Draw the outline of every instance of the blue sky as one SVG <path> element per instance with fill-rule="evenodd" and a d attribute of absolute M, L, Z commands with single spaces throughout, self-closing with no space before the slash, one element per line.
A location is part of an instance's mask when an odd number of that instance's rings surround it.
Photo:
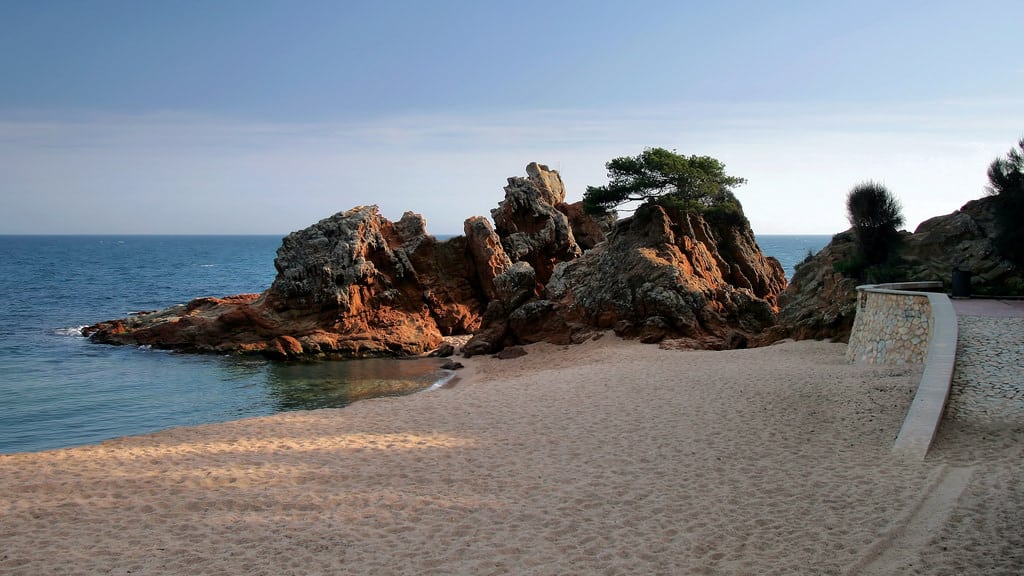
<path fill-rule="evenodd" d="M 716 157 L 749 183 L 736 190 L 756 233 L 834 233 L 846 228 L 844 198 L 851 186 L 868 179 L 884 182 L 903 203 L 908 229 L 984 194 L 986 165 L 1024 136 L 1024 66 L 1018 47 L 1024 2 L 718 2 L 642 1 L 622 3 L 560 1 L 477 2 L 229 2 L 49 1 L 0 2 L 0 233 L 286 233 L 358 204 L 378 204 L 386 216 L 397 220 L 406 209 L 424 214 L 431 233 L 459 233 L 466 216 L 487 215 L 503 196 L 502 186 L 533 160 L 560 169 L 571 201 L 580 199 L 586 186 L 606 183 L 605 161 L 656 146 Z"/>

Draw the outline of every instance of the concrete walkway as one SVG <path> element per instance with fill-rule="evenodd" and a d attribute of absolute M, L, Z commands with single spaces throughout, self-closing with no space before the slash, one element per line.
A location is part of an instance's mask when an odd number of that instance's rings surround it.
<path fill-rule="evenodd" d="M 965 299 L 953 298 L 951 301 L 958 316 L 974 316 L 1004 318 L 1012 317 L 1017 318 L 1024 317 L 1024 300 L 973 299 Z"/>
<path fill-rule="evenodd" d="M 952 301 L 958 317 L 959 332 L 954 373 L 946 413 L 946 419 L 968 421 L 975 424 L 995 424 L 1003 422 L 1024 422 L 1024 300 L 957 299 Z"/>

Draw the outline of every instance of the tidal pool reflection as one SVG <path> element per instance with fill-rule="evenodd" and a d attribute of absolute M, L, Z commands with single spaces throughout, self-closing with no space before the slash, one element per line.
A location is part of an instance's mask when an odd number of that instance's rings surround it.
<path fill-rule="evenodd" d="M 426 389 L 445 377 L 445 372 L 439 368 L 440 362 L 436 359 L 364 359 L 357 360 L 290 363 L 270 363 L 266 370 L 266 384 L 269 400 L 274 404 L 276 411 L 299 410 L 341 407 L 361 399 L 385 396 L 399 396 Z"/>

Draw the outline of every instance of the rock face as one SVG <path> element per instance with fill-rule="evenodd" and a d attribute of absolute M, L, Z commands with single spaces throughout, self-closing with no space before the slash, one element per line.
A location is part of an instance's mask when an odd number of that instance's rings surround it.
<path fill-rule="evenodd" d="M 700 216 L 649 207 L 618 223 L 585 215 L 580 203 L 567 204 L 560 174 L 542 165 L 529 164 L 526 177 L 509 178 L 504 200 L 492 212 L 494 226 L 478 215 L 465 221 L 464 235 L 442 242 L 427 234 L 423 217 L 408 212 L 396 223 L 383 218 L 376 207 L 357 207 L 285 237 L 274 262 L 278 275 L 266 293 L 224 298 L 203 298 L 169 309 L 98 324 L 85 330 L 96 341 L 118 344 L 143 344 L 196 352 L 255 352 L 278 358 L 322 355 L 359 356 L 420 354 L 438 347 L 444 335 L 475 334 L 463 349 L 466 355 L 495 352 L 507 346 L 540 341 L 578 343 L 606 329 L 651 343 L 667 338 L 685 338 L 691 347 L 730 348 L 757 342 L 757 333 L 774 324 L 778 296 L 786 284 L 780 263 L 762 255 L 746 222 L 715 222 Z"/>
<path fill-rule="evenodd" d="M 969 202 L 953 213 L 932 218 L 920 224 L 913 234 L 903 233 L 896 254 L 895 272 L 899 281 L 942 281 L 947 291 L 951 286 L 953 268 L 971 273 L 971 289 L 974 294 L 1006 295 L 1024 293 L 1024 273 L 999 255 L 993 246 L 995 199 L 986 197 Z M 781 298 L 780 326 L 772 331 L 779 337 L 808 338 L 828 338 L 843 341 L 848 339 L 856 310 L 856 285 L 864 283 L 836 272 L 836 264 L 852 259 L 856 252 L 856 244 L 851 230 L 835 235 L 830 244 L 812 258 L 799 265 L 789 286 Z"/>
<path fill-rule="evenodd" d="M 907 281 L 941 280 L 947 288 L 951 285 L 952 269 L 957 268 L 971 273 L 971 287 L 973 293 L 999 295 L 1024 293 L 1024 272 L 999 255 L 992 240 L 996 234 L 995 215 L 997 200 L 993 197 L 985 197 L 969 202 L 953 213 L 929 219 L 921 223 L 912 235 L 905 236 L 899 250 L 899 255 Z"/>
<path fill-rule="evenodd" d="M 480 331 L 466 346 L 467 354 L 489 353 L 508 345 L 544 341 L 559 343 L 579 342 L 593 335 L 596 330 L 612 329 L 621 336 L 638 338 L 646 342 L 658 342 L 666 338 L 687 338 L 692 347 L 721 349 L 747 346 L 755 335 L 776 323 L 776 297 L 786 286 L 782 265 L 760 253 L 749 227 L 720 226 L 699 215 L 670 212 L 656 205 L 640 209 L 634 217 L 618 222 L 608 240 L 577 258 L 558 263 L 539 298 L 527 298 L 525 267 L 507 282 L 513 288 L 489 306 Z M 495 280 L 505 282 L 513 270 Z"/>
<path fill-rule="evenodd" d="M 856 286 L 861 283 L 834 270 L 838 262 L 850 260 L 856 252 L 856 241 L 851 230 L 836 235 L 830 243 L 817 254 L 797 266 L 795 273 L 786 290 L 779 298 L 780 306 L 779 327 L 773 331 L 778 338 L 791 337 L 797 339 L 829 339 L 846 342 L 851 331 L 856 310 Z"/>
<path fill-rule="evenodd" d="M 579 257 L 583 253 L 576 241 L 567 215 L 556 208 L 564 204 L 565 190 L 559 174 L 535 163 L 527 165 L 528 178 L 516 177 L 509 178 L 505 191 L 505 198 L 491 213 L 497 233 L 501 238 L 504 250 L 513 261 L 521 261 L 530 264 L 536 272 L 538 283 L 545 284 L 557 263 Z"/>
<path fill-rule="evenodd" d="M 85 330 L 95 340 L 108 343 L 141 344 L 198 352 L 258 352 L 281 358 L 323 354 L 351 357 L 419 354 L 436 348 L 444 335 L 471 333 L 478 327 L 486 297 L 479 285 L 492 282 L 489 269 L 478 269 L 467 253 L 485 253 L 494 238 L 456 238 L 443 243 L 426 234 L 423 217 L 407 212 L 397 224 L 383 218 L 372 205 L 340 213 L 284 238 L 274 263 L 278 273 L 271 287 L 262 295 L 240 298 L 195 300 L 184 307 L 98 324 Z"/>

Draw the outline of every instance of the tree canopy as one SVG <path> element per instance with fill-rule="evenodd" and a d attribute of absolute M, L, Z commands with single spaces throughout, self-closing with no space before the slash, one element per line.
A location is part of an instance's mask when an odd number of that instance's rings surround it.
<path fill-rule="evenodd" d="M 686 156 L 661 148 L 647 148 L 640 155 L 633 157 L 626 156 L 615 158 L 607 163 L 609 183 L 603 186 L 588 186 L 583 198 L 584 209 L 590 213 L 605 213 L 629 202 L 656 203 L 692 210 L 703 210 L 711 208 L 723 208 L 742 214 L 738 201 L 732 193 L 732 188 L 743 184 L 747 180 L 725 174 L 725 165 L 716 159 L 708 156 Z"/>

